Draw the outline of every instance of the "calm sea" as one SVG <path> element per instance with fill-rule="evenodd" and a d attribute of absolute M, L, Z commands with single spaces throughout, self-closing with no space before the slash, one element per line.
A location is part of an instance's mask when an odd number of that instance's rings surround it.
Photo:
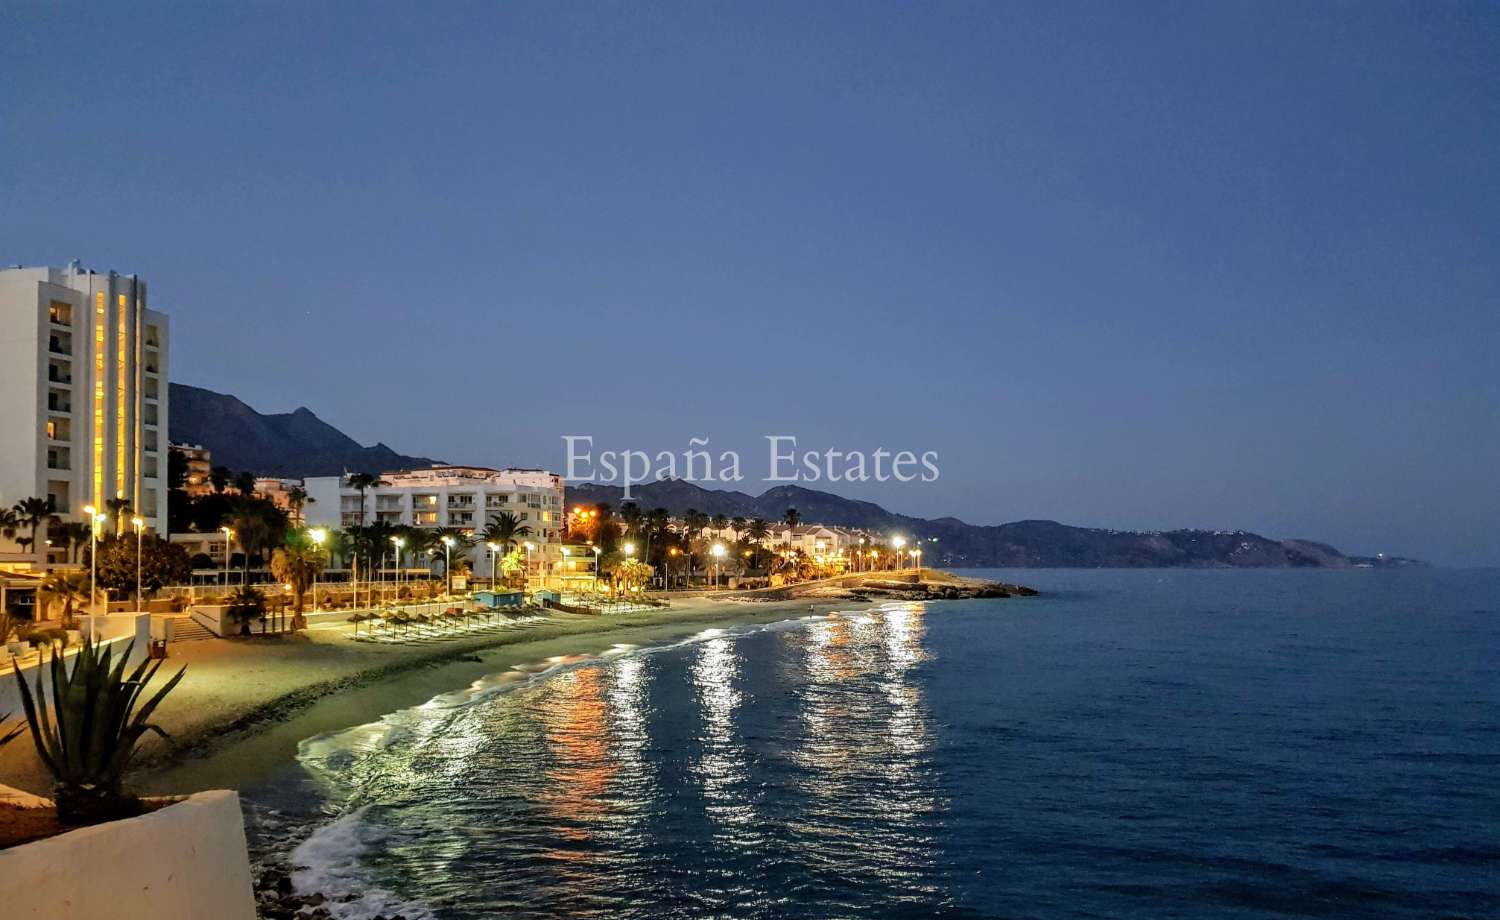
<path fill-rule="evenodd" d="M 1041 599 L 852 606 L 846 613 L 748 629 L 712 631 L 668 648 L 625 649 L 484 692 L 459 694 L 302 746 L 305 789 L 251 792 L 261 842 L 313 811 L 317 830 L 294 853 L 300 884 L 343 898 L 340 916 L 475 917 L 1195 917 L 1500 918 L 1500 571 L 1091 571 L 980 572 L 1041 588 Z"/>

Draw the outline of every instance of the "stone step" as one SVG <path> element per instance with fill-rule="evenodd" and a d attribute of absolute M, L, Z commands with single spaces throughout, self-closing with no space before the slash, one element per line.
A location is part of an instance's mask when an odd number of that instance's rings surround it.
<path fill-rule="evenodd" d="M 214 633 L 196 621 L 190 616 L 174 617 L 174 641 L 179 642 L 217 638 Z"/>

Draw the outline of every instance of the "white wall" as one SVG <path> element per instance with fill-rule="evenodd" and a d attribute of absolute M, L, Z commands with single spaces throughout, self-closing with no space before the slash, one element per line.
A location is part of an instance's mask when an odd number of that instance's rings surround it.
<path fill-rule="evenodd" d="M 256 913 L 242 817 L 237 795 L 231 791 L 211 791 L 140 817 L 80 829 L 0 852 L 0 880 L 4 880 L 4 915 L 7 919 L 44 918 L 51 920 L 164 920 L 168 918 L 223 920 L 255 920 Z"/>

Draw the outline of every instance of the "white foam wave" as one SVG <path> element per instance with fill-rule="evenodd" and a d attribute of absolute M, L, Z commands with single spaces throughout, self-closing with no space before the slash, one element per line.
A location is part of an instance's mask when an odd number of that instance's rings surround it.
<path fill-rule="evenodd" d="M 302 895 L 320 894 L 328 899 L 324 905 L 336 920 L 371 920 L 376 917 L 400 915 L 415 920 L 429 920 L 435 916 L 425 905 L 403 899 L 394 893 L 372 886 L 361 862 L 361 856 L 384 839 L 385 832 L 365 819 L 368 806 L 351 812 L 317 829 L 291 853 L 293 869 L 291 879 L 295 891 Z"/>

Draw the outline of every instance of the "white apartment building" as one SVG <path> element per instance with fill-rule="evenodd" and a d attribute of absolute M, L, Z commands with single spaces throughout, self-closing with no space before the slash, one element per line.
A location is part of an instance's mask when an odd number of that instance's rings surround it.
<path fill-rule="evenodd" d="M 342 528 L 379 521 L 409 526 L 482 530 L 492 515 L 508 511 L 531 530 L 527 539 L 536 544 L 560 543 L 563 531 L 564 481 L 559 474 L 533 469 L 495 469 L 461 466 L 437 466 L 430 468 L 380 473 L 382 484 L 366 491 L 363 508 L 359 491 L 349 486 L 346 476 L 307 477 L 303 484 L 310 500 L 304 514 L 310 524 Z"/>
<path fill-rule="evenodd" d="M 16 268 L 0 270 L 0 431 L 0 502 L 9 505 L 29 497 L 47 497 L 59 518 L 86 522 L 85 505 L 103 509 L 110 499 L 125 499 L 152 531 L 164 532 L 167 516 L 168 318 L 148 308 L 147 284 L 137 276 L 84 269 L 75 262 L 65 268 Z M 0 547 L 0 561 L 38 561 L 47 546 L 39 533 L 39 547 L 20 557 L 14 544 Z"/>

